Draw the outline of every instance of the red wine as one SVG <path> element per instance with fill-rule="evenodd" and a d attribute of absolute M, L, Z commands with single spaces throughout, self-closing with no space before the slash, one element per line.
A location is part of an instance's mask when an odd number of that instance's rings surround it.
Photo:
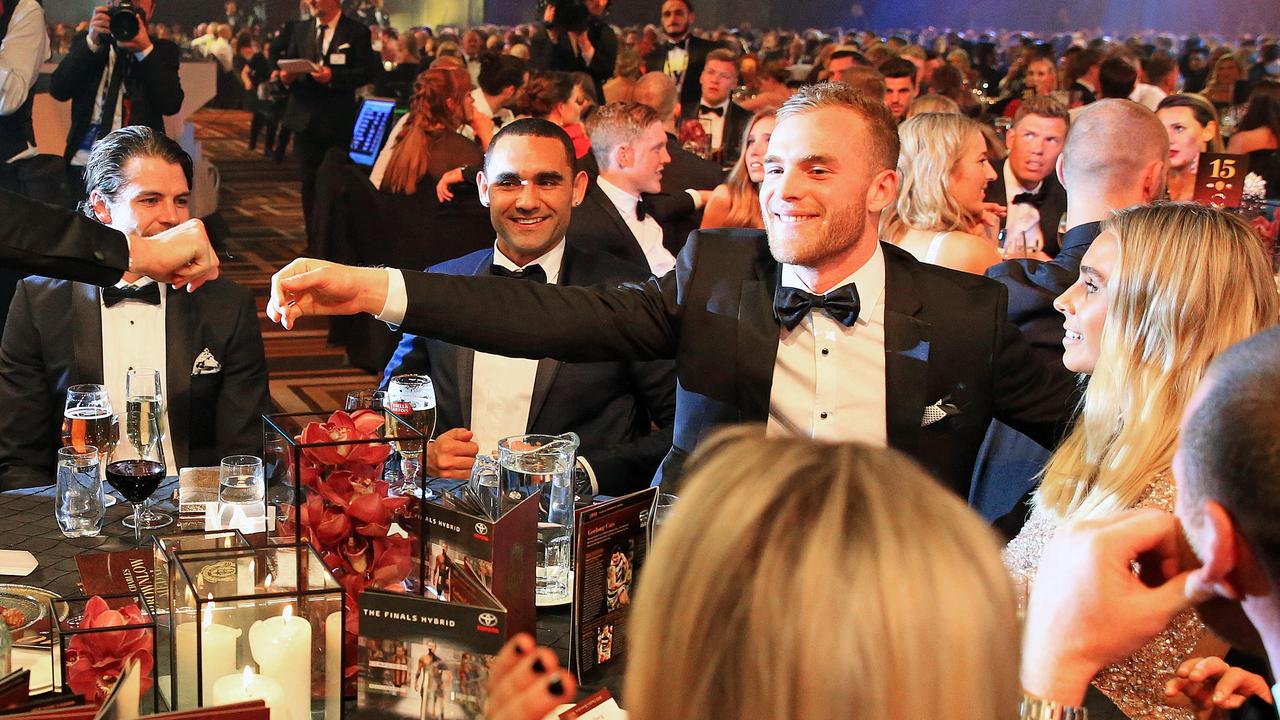
<path fill-rule="evenodd" d="M 148 460 L 122 460 L 109 463 L 106 467 L 106 481 L 128 501 L 135 504 L 142 503 L 156 491 L 165 475 L 165 465 L 160 462 Z"/>

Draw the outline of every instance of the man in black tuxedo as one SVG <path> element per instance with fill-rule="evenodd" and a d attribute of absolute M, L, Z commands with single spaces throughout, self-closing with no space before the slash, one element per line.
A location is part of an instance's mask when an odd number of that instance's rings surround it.
<path fill-rule="evenodd" d="M 341 266 L 302 258 L 275 274 L 268 316 L 290 328 L 303 315 L 368 312 L 415 332 L 493 352 L 576 361 L 677 359 L 677 414 L 672 448 L 659 473 L 673 483 L 685 458 L 718 425 L 767 422 L 769 432 L 888 445 L 910 454 L 961 496 L 968 492 L 973 462 L 990 418 L 998 417 L 1052 445 L 1070 417 L 1074 379 L 1061 368 L 1057 373 L 1031 361 L 1028 347 L 1006 318 L 1005 291 L 988 280 L 915 261 L 910 255 L 877 240 L 878 216 L 896 198 L 898 141 L 894 122 L 885 107 L 836 82 L 803 87 L 781 110 L 771 138 L 761 193 L 767 232 L 733 229 L 698 231 L 686 243 L 674 272 L 639 284 L 588 288 L 553 288 L 531 283 L 486 283 L 475 279 Z"/>
<path fill-rule="evenodd" d="M 226 280 L 209 281 L 196 295 L 172 291 L 134 273 L 126 273 L 114 287 L 104 287 L 32 276 L 19 283 L 0 348 L 0 403 L 7 409 L 0 417 L 0 487 L 11 488 L 52 483 L 66 390 L 77 383 L 106 384 L 115 412 L 124 412 L 126 374 L 132 368 L 157 368 L 164 382 L 165 457 L 171 472 L 183 467 L 216 465 L 224 455 L 261 451 L 261 414 L 270 410 L 264 350 L 251 292 Z M 116 131 L 101 140 L 92 153 L 86 178 L 90 191 L 85 213 L 123 233 L 153 234 L 187 220 L 191 160 L 175 142 L 146 127 L 133 126 Z M 116 452 L 129 452 L 130 444 L 122 438 Z"/>
<path fill-rule="evenodd" d="M 71 100 L 71 123 L 64 154 L 73 182 L 80 183 L 93 145 L 114 129 L 131 125 L 142 125 L 164 134 L 164 118 L 180 111 L 184 96 L 179 77 L 180 50 L 171 40 L 149 38 L 147 21 L 154 13 L 154 0 L 135 0 L 134 5 L 140 18 L 138 34 L 131 40 L 114 39 L 111 34 L 108 6 L 96 6 L 88 30 L 76 36 L 69 51 L 51 75 L 50 95 L 60 101 Z"/>
<path fill-rule="evenodd" d="M 1057 162 L 1057 173 L 1067 193 L 1066 228 L 1061 249 L 1050 262 L 1031 259 L 1007 260 L 988 269 L 986 275 L 1008 288 L 1008 316 L 1031 345 L 1033 357 L 1040 365 L 1062 367 L 1063 315 L 1053 308 L 1053 301 L 1077 281 L 1081 260 L 1099 231 L 1100 222 L 1115 210 L 1156 200 L 1163 194 L 1168 152 L 1168 136 L 1159 134 L 1160 120 L 1149 110 L 1129 100 L 1101 100 L 1081 109 L 1072 122 L 1066 142 Z M 1025 514 L 1018 501 L 1034 488 L 1036 479 L 1048 458 L 1046 449 L 1000 422 L 992 423 L 975 471 L 970 504 L 992 521 L 1015 509 L 1002 529 L 1012 537 Z"/>
<path fill-rule="evenodd" d="M 682 148 L 676 136 L 676 122 L 681 109 L 677 99 L 678 90 L 672 77 L 660 72 L 648 72 L 637 81 L 633 89 L 633 100 L 654 110 L 662 120 L 667 137 L 667 151 L 671 160 L 663 169 L 660 194 L 682 203 L 689 197 L 694 206 L 692 211 L 684 210 L 663 221 L 664 237 L 671 237 L 680 248 L 688 234 L 700 226 L 705 197 L 724 180 L 724 173 L 718 164 L 700 157 Z"/>
<path fill-rule="evenodd" d="M 687 105 L 681 104 L 681 124 L 690 121 L 697 121 L 707 129 L 711 137 L 711 149 L 721 166 L 727 167 L 736 162 L 741 152 L 742 136 L 752 117 L 752 113 L 731 100 L 730 95 L 738 83 L 737 59 L 731 51 L 717 48 L 708 54 L 700 77 L 701 94 L 697 102 Z"/>
<path fill-rule="evenodd" d="M 1022 102 L 1007 135 L 1008 157 L 991 163 L 999 177 L 987 185 L 985 201 L 1006 206 L 1006 215 L 1000 221 L 1008 234 L 1022 234 L 1027 247 L 1041 247 L 1043 252 L 1051 258 L 1059 251 L 1059 226 L 1067 204 L 1066 193 L 1055 173 L 1057 159 L 1062 150 L 1070 123 L 1070 117 L 1066 107 L 1050 96 L 1035 96 Z"/>
<path fill-rule="evenodd" d="M 670 208 L 654 208 L 651 194 L 660 194 L 663 169 L 671 160 L 667 152 L 667 137 L 658 115 L 649 107 L 633 102 L 615 102 L 601 107 L 588 119 L 586 125 L 599 173 L 588 185 L 583 202 L 574 212 L 568 228 L 567 241 L 573 247 L 612 255 L 634 266 L 650 269 L 657 276 L 665 275 L 675 264 L 675 257 L 684 239 L 668 233 L 662 222 L 672 220 L 666 214 Z M 691 215 L 694 208 L 693 200 L 687 195 L 682 198 L 671 196 L 659 202 L 668 206 L 681 205 L 681 212 Z"/>
<path fill-rule="evenodd" d="M 355 90 L 373 80 L 379 61 L 372 51 L 369 28 L 341 13 L 339 0 L 308 0 L 314 20 L 296 24 L 284 58 L 310 60 L 320 68 L 308 74 L 282 73 L 281 78 L 291 89 L 282 124 L 294 133 L 301 164 L 304 221 L 310 228 L 316 174 L 329 148 L 346 149 L 349 145 L 357 108 Z"/>
<path fill-rule="evenodd" d="M 670 446 L 675 410 L 675 368 L 671 361 L 566 363 L 551 359 L 515 359 L 475 351 L 465 347 L 407 334 L 384 372 L 384 386 L 395 373 L 427 373 L 433 380 L 437 398 L 438 428 L 452 428 L 438 435 L 428 452 L 428 471 L 437 476 L 466 478 L 477 453 L 495 450 L 500 438 L 523 433 L 560 434 L 573 431 L 581 437 L 580 466 L 598 492 L 615 496 L 646 487 Z M 526 119 L 504 126 L 491 143 L 478 183 L 481 199 L 488 206 L 497 238 L 495 246 L 433 267 L 429 272 L 468 276 L 497 276 L 502 284 L 530 280 L 565 286 L 638 281 L 648 276 L 647 267 L 629 265 L 608 255 L 586 251 L 564 241 L 573 206 L 586 194 L 587 174 L 574 170 L 572 144 L 562 129 L 546 120 Z"/>
<path fill-rule="evenodd" d="M 692 35 L 694 12 L 691 0 L 664 0 L 661 6 L 661 23 L 666 39 L 644 57 L 646 71 L 666 73 L 678 83 L 680 104 L 685 107 L 696 106 L 701 93 L 700 79 L 707 55 L 717 47 L 713 42 Z"/>
<path fill-rule="evenodd" d="M 539 60 L 539 67 L 566 72 L 585 72 L 592 76 L 598 90 L 613 76 L 618 52 L 618 40 L 615 32 L 604 19 L 608 8 L 609 0 L 585 0 L 585 17 L 568 18 L 568 25 L 556 18 L 556 4 L 548 3 L 544 17 L 546 29 L 536 37 L 536 45 L 546 57 Z"/>

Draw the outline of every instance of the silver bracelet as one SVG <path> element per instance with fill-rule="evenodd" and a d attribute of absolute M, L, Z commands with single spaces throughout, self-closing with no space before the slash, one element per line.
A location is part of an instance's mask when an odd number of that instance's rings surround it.
<path fill-rule="evenodd" d="M 1021 720 L 1088 720 L 1088 710 L 1083 706 L 1075 706 L 1065 705 L 1038 697 L 1024 691 L 1021 699 L 1019 716 Z"/>

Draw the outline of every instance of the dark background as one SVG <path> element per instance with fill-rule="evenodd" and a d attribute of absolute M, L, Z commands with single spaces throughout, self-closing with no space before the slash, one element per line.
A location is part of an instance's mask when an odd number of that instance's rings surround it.
<path fill-rule="evenodd" d="M 694 0 L 699 27 L 733 26 L 746 21 L 756 27 L 780 26 L 790 28 L 837 26 L 883 30 L 923 26 L 986 29 L 1030 29 L 1048 31 L 1100 28 L 1113 34 L 1152 29 L 1180 33 L 1255 33 L 1280 31 L 1280 0 L 1064 0 L 1044 2 L 1021 0 L 765 0 Z M 480 23 L 517 24 L 535 19 L 535 0 L 385 0 L 396 26 Z M 222 0 L 157 0 L 157 19 L 189 26 L 214 18 L 222 12 Z M 657 22 L 661 0 L 614 0 L 610 21 L 622 25 Z M 88 18 L 94 0 L 44 0 L 49 21 L 77 21 Z M 297 0 L 266 0 L 272 25 L 297 13 Z"/>

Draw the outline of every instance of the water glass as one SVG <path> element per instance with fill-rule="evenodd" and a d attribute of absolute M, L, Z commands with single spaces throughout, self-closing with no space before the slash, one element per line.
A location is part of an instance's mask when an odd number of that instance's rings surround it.
<path fill-rule="evenodd" d="M 656 497 L 651 521 L 651 525 L 655 530 L 667 521 L 670 517 L 679 499 L 676 495 L 668 493 L 659 493 Z"/>
<path fill-rule="evenodd" d="M 105 514 L 105 493 L 99 469 L 101 460 L 96 446 L 86 446 L 79 450 L 66 446 L 58 451 L 55 505 L 55 518 L 64 536 L 70 538 L 97 536 L 100 532 Z"/>
<path fill-rule="evenodd" d="M 218 503 L 219 529 L 240 529 L 245 532 L 261 532 L 265 521 L 265 485 L 262 458 L 246 455 L 235 455 L 224 458 L 220 463 Z"/>
<path fill-rule="evenodd" d="M 574 513 L 573 479 L 579 438 L 573 432 L 557 436 L 532 434 L 508 437 L 499 441 L 500 488 L 504 497 L 514 502 L 533 493 L 539 493 L 541 516 L 539 521 L 535 594 L 542 600 L 556 602 L 566 599 L 571 591 L 569 579 Z"/>
<path fill-rule="evenodd" d="M 501 517 L 503 511 L 500 481 L 500 471 L 498 461 L 492 454 L 481 454 L 476 457 L 469 478 L 469 487 L 491 520 L 496 521 Z"/>

